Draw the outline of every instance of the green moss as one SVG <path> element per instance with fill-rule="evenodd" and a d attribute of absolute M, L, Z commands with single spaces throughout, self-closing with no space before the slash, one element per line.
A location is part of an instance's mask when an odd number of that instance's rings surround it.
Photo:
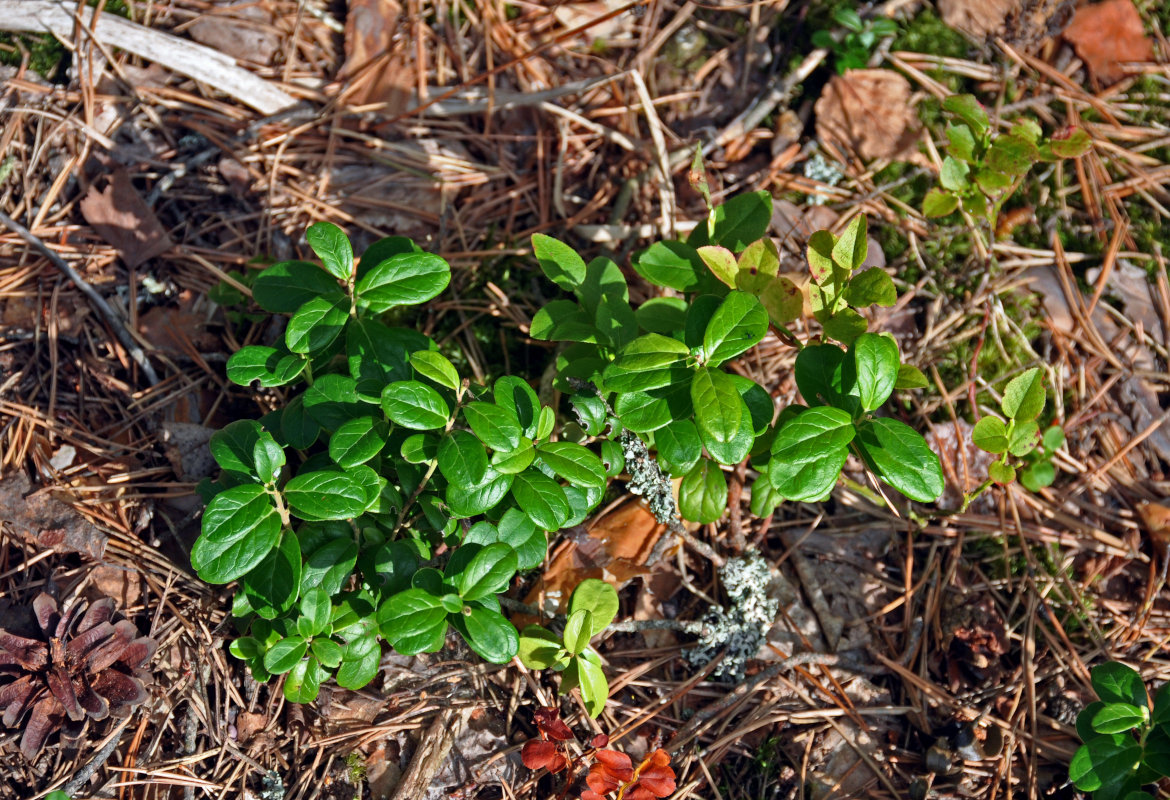
<path fill-rule="evenodd" d="M 926 9 L 913 18 L 894 42 L 892 49 L 912 51 L 945 57 L 965 58 L 971 50 L 971 44 L 962 34 L 947 25 L 930 9 Z"/>
<path fill-rule="evenodd" d="M 54 81 L 61 81 L 71 62 L 69 50 L 50 34 L 0 33 L 0 64 L 19 67 L 27 50 L 29 56 L 29 69 L 47 80 Z M 130 9 L 125 0 L 108 0 L 102 12 L 128 18 Z M 87 0 L 87 4 L 92 7 L 97 7 L 97 0 Z"/>

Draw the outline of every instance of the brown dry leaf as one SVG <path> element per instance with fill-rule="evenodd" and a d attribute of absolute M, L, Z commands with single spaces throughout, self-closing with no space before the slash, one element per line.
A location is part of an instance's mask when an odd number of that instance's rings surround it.
<path fill-rule="evenodd" d="M 153 212 L 145 203 L 134 187 L 128 173 L 123 170 L 115 170 L 110 176 L 108 186 L 101 192 L 92 184 L 80 204 L 81 212 L 86 221 L 103 239 L 116 248 L 127 266 L 134 267 L 171 249 L 174 243 Z"/>
<path fill-rule="evenodd" d="M 135 606 L 141 597 L 141 574 L 124 567 L 112 564 L 104 564 L 95 568 L 90 574 L 90 579 L 100 595 L 116 599 L 119 608 L 126 609 Z"/>
<path fill-rule="evenodd" d="M 1094 79 L 1103 85 L 1110 85 L 1123 79 L 1126 75 L 1122 63 L 1152 61 L 1154 57 L 1153 42 L 1145 33 L 1140 15 L 1131 0 L 1107 0 L 1101 4 L 1085 6 L 1079 9 L 1063 35 L 1072 45 L 1080 58 L 1084 61 Z"/>
<path fill-rule="evenodd" d="M 260 731 L 264 728 L 267 723 L 267 715 L 260 713 L 240 712 L 237 716 L 235 725 L 237 730 L 236 741 L 242 745 L 246 745 Z"/>
<path fill-rule="evenodd" d="M 915 161 L 923 159 L 915 147 L 922 129 L 911 101 L 911 86 L 904 76 L 890 70 L 874 69 L 870 70 L 851 70 L 834 78 L 827 84 L 815 106 L 817 135 L 821 142 L 832 146 L 845 153 L 855 153 L 864 161 L 886 158 Z"/>
<path fill-rule="evenodd" d="M 398 0 L 352 0 L 348 5 L 345 29 L 345 47 L 346 59 L 339 73 L 339 78 L 344 79 L 351 88 L 353 103 L 386 103 L 384 114 L 393 116 L 406 111 L 413 99 L 416 75 L 407 51 L 408 37 L 398 30 L 403 9 Z"/>
<path fill-rule="evenodd" d="M 281 36 L 272 26 L 270 14 L 251 0 L 246 2 L 229 4 L 212 8 L 199 17 L 186 28 L 187 34 L 196 41 L 240 60 L 269 65 L 281 45 Z"/>
<path fill-rule="evenodd" d="M 44 492 L 34 492 L 27 476 L 21 471 L 16 471 L 0 480 L 0 520 L 5 530 L 31 546 L 61 553 L 78 553 L 95 560 L 101 560 L 108 542 L 107 536 L 72 508 Z"/>
<path fill-rule="evenodd" d="M 139 317 L 138 328 L 144 339 L 152 344 L 154 348 L 172 355 L 187 355 L 193 350 L 200 352 L 214 351 L 218 344 L 216 337 L 207 333 L 205 326 L 205 315 L 188 310 L 191 302 L 179 297 L 180 307 L 154 306 Z"/>
<path fill-rule="evenodd" d="M 1153 503 L 1144 501 L 1137 504 L 1136 509 L 1151 539 L 1160 551 L 1165 553 L 1170 546 L 1170 507 L 1165 502 Z"/>
<path fill-rule="evenodd" d="M 1001 32 L 1007 15 L 1024 4 L 1019 0 L 938 0 L 937 5 L 941 19 L 949 26 L 975 37 L 980 38 Z"/>

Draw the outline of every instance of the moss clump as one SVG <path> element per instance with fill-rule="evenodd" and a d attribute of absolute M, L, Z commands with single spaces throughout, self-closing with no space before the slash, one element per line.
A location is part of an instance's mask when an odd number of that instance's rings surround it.
<path fill-rule="evenodd" d="M 946 25 L 932 10 L 926 9 L 914 17 L 906 26 L 903 32 L 895 40 L 892 49 L 917 52 L 944 57 L 965 58 L 971 49 L 971 44 L 961 33 Z"/>
<path fill-rule="evenodd" d="M 25 51 L 29 56 L 29 68 L 47 81 L 62 82 L 71 62 L 71 57 L 66 47 L 50 34 L 0 33 L 0 64 L 17 67 L 21 65 Z M 124 0 L 107 0 L 102 13 L 111 14 L 129 19 L 129 7 Z M 87 0 L 87 4 L 92 7 L 97 7 L 97 0 Z"/>

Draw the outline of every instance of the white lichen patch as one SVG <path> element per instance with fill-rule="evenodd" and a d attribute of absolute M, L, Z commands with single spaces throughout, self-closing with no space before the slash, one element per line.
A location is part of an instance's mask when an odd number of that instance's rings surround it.
<path fill-rule="evenodd" d="M 687 660 L 698 667 L 706 666 L 720 651 L 726 651 L 723 659 L 711 673 L 715 677 L 735 681 L 743 680 L 746 663 L 755 657 L 766 640 L 766 635 L 777 613 L 778 602 L 767 595 L 771 577 L 767 563 L 758 552 L 750 551 L 741 556 L 730 558 L 719 571 L 720 581 L 731 603 L 730 607 L 713 607 L 703 619 L 704 629 L 699 641 L 684 653 Z"/>

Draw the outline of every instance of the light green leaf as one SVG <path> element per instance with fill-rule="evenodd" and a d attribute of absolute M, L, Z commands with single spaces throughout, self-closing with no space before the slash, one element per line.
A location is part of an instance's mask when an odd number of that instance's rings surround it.
<path fill-rule="evenodd" d="M 697 249 L 697 252 L 704 263 L 719 280 L 730 288 L 735 289 L 739 268 L 735 256 L 730 250 L 718 246 L 708 245 Z"/>
<path fill-rule="evenodd" d="M 354 275 L 354 258 L 351 243 L 339 227 L 327 222 L 317 222 L 309 227 L 306 232 L 306 240 L 317 256 L 322 260 L 325 270 L 341 281 L 347 281 Z"/>
<path fill-rule="evenodd" d="M 716 366 L 746 351 L 762 340 L 768 329 L 768 314 L 757 298 L 744 292 L 732 291 L 727 295 L 711 317 L 705 329 L 703 340 L 703 349 L 708 366 Z"/>
<path fill-rule="evenodd" d="M 994 140 L 985 157 L 985 163 L 990 170 L 1013 176 L 1023 176 L 1039 158 L 1039 151 L 1036 144 L 1018 136 L 1009 134 L 1000 136 Z"/>
<path fill-rule="evenodd" d="M 806 251 L 807 258 L 813 280 L 817 284 L 824 286 L 834 283 L 834 273 L 839 271 L 834 264 L 833 252 L 837 244 L 836 238 L 827 230 L 821 230 L 815 232 L 810 236 Z"/>
<path fill-rule="evenodd" d="M 863 409 L 870 411 L 876 410 L 888 399 L 893 390 L 898 375 L 899 353 L 897 345 L 890 336 L 876 334 L 862 334 L 854 343 L 852 348 L 856 366 L 857 386 Z"/>
<path fill-rule="evenodd" d="M 588 609 L 582 608 L 570 612 L 565 626 L 564 637 L 565 649 L 572 655 L 579 655 L 588 645 L 594 629 L 592 615 Z"/>
<path fill-rule="evenodd" d="M 1015 419 L 1008 436 L 1008 450 L 1013 456 L 1022 457 L 1032 453 L 1041 442 L 1039 427 L 1036 421 L 1032 420 L 1024 422 Z"/>
<path fill-rule="evenodd" d="M 515 476 L 512 486 L 512 494 L 520 508 L 528 515 L 537 526 L 549 531 L 559 530 L 570 517 L 572 510 L 561 486 L 540 471 L 531 468 Z"/>
<path fill-rule="evenodd" d="M 845 307 L 828 319 L 823 322 L 824 331 L 827 336 L 850 346 L 860 335 L 864 334 L 868 326 L 867 320 L 851 308 Z"/>
<path fill-rule="evenodd" d="M 301 636 L 292 636 L 279 640 L 266 651 L 263 661 L 266 670 L 275 675 L 286 673 L 304 658 L 309 646 L 309 642 Z"/>
<path fill-rule="evenodd" d="M 994 461 L 988 467 L 988 475 L 991 480 L 1000 485 L 1006 485 L 1012 483 L 1016 478 L 1017 473 L 1014 467 L 999 461 Z"/>
<path fill-rule="evenodd" d="M 349 302 L 346 297 L 316 297 L 303 304 L 289 321 L 284 340 L 289 350 L 295 353 L 316 353 L 325 349 L 341 334 L 348 320 Z"/>
<path fill-rule="evenodd" d="M 1043 370 L 1035 366 L 1010 381 L 1004 390 L 1001 408 L 1007 417 L 1023 421 L 1035 420 L 1044 408 L 1046 397 Z"/>
<path fill-rule="evenodd" d="M 283 685 L 283 695 L 287 701 L 297 703 L 310 703 L 316 700 L 322 680 L 328 677 L 327 673 L 322 669 L 316 657 L 310 653 L 308 658 L 299 662 L 288 672 Z"/>
<path fill-rule="evenodd" d="M 461 382 L 455 367 L 446 357 L 436 351 L 426 350 L 422 350 L 412 353 L 409 357 L 409 363 L 419 374 L 446 388 L 456 391 L 460 388 Z"/>
<path fill-rule="evenodd" d="M 757 240 L 748 245 L 739 256 L 738 271 L 733 288 L 758 296 L 768 284 L 778 275 L 780 262 L 778 249 L 773 238 L 766 237 Z"/>
<path fill-rule="evenodd" d="M 361 484 L 348 474 L 329 470 L 301 473 L 290 480 L 284 487 L 283 494 L 293 514 L 304 520 L 315 521 L 352 519 L 360 515 L 370 506 L 371 502 Z"/>
<path fill-rule="evenodd" d="M 561 639 L 551 632 L 537 625 L 530 625 L 525 627 L 521 634 L 518 645 L 518 654 L 525 667 L 535 670 L 552 668 L 563 661 Z"/>
<path fill-rule="evenodd" d="M 898 372 L 898 376 L 895 386 L 895 390 L 904 390 L 929 387 L 929 382 L 921 370 L 914 366 L 909 364 L 900 364 Z"/>
<path fill-rule="evenodd" d="M 604 489 L 607 483 L 604 469 L 599 458 L 582 445 L 561 441 L 542 444 L 536 449 L 541 461 L 557 475 L 571 484 L 587 488 Z"/>
<path fill-rule="evenodd" d="M 674 476 L 684 475 L 692 469 L 702 454 L 702 445 L 697 427 L 690 419 L 677 419 L 655 433 L 655 444 L 660 464 Z"/>
<path fill-rule="evenodd" d="M 932 189 L 927 194 L 923 202 L 923 215 L 928 218 L 936 218 L 945 216 L 957 210 L 959 203 L 959 198 L 952 193 L 939 189 Z"/>
<path fill-rule="evenodd" d="M 989 121 L 986 112 L 973 95 L 969 94 L 947 96 L 943 101 L 942 105 L 944 110 L 954 115 L 967 124 L 977 137 L 982 137 L 989 127 Z"/>
<path fill-rule="evenodd" d="M 307 360 L 299 354 L 294 354 L 285 349 L 255 345 L 250 345 L 240 349 L 229 358 L 226 367 L 227 378 L 237 385 L 246 386 L 257 380 L 264 387 L 273 387 L 285 385 L 296 379 L 304 370 Z"/>
<path fill-rule="evenodd" d="M 591 717 L 597 718 L 603 710 L 608 697 L 608 684 L 598 657 L 591 649 L 587 649 L 574 660 L 578 670 L 577 678 L 580 692 L 586 708 Z"/>
<path fill-rule="evenodd" d="M 681 331 L 685 324 L 687 305 L 686 301 L 680 297 L 655 297 L 641 303 L 635 312 L 635 317 L 640 327 L 648 332 L 669 335 L 677 331 Z"/>
<path fill-rule="evenodd" d="M 434 254 L 418 252 L 396 254 L 376 265 L 357 283 L 356 290 L 358 305 L 373 314 L 379 314 L 398 306 L 419 304 L 434 298 L 448 286 L 450 279 L 450 268 L 445 260 Z"/>
<path fill-rule="evenodd" d="M 862 267 L 867 257 L 868 246 L 867 241 L 867 219 L 862 213 L 853 218 L 837 240 L 832 250 L 832 261 L 848 274 Z"/>
<path fill-rule="evenodd" d="M 492 454 L 491 461 L 492 467 L 500 473 L 509 474 L 515 474 L 521 472 L 529 467 L 535 459 L 536 452 L 532 440 L 523 436 L 515 449 L 508 451 L 497 451 Z"/>
<path fill-rule="evenodd" d="M 780 423 L 771 448 L 772 456 L 770 474 L 773 485 L 780 495 L 790 500 L 801 502 L 816 502 L 828 496 L 836 482 L 848 454 L 847 445 L 854 439 L 855 431 L 850 414 L 844 410 L 827 405 L 804 410 Z"/>
<path fill-rule="evenodd" d="M 847 303 L 852 306 L 860 308 L 872 305 L 887 307 L 893 306 L 897 299 L 897 292 L 894 283 L 884 269 L 877 267 L 871 267 L 854 275 L 845 290 L 844 296 Z"/>
<path fill-rule="evenodd" d="M 586 280 L 587 268 L 585 262 L 577 252 L 567 245 L 552 237 L 538 233 L 532 235 L 532 247 L 542 270 L 549 279 L 563 289 L 575 292 Z"/>
<path fill-rule="evenodd" d="M 684 292 L 693 292 L 699 288 L 702 276 L 707 270 L 703 261 L 694 247 L 679 241 L 662 241 L 654 244 L 634 257 L 633 262 L 634 269 L 650 283 Z"/>
<path fill-rule="evenodd" d="M 1007 430 L 1002 420 L 995 417 L 985 416 L 976 423 L 972 431 L 972 441 L 978 448 L 993 454 L 1003 454 L 1008 448 Z"/>
<path fill-rule="evenodd" d="M 766 310 L 772 323 L 781 326 L 787 325 L 800 317 L 804 308 L 804 298 L 799 288 L 788 278 L 780 276 L 772 279 L 767 283 L 759 294 L 759 298 Z"/>
<path fill-rule="evenodd" d="M 976 143 L 970 128 L 965 125 L 950 126 L 945 131 L 949 144 L 947 150 L 950 155 L 965 162 L 974 163 L 976 159 Z"/>
<path fill-rule="evenodd" d="M 925 503 L 937 500 L 946 485 L 938 456 L 930 449 L 922 435 L 904 423 L 891 418 L 876 418 L 858 424 L 855 445 L 869 467 L 879 478 L 911 499 Z"/>
<path fill-rule="evenodd" d="M 600 634 L 615 618 L 619 609 L 619 600 L 616 590 L 608 582 L 594 578 L 588 578 L 580 582 L 574 590 L 570 600 L 569 613 L 572 614 L 579 610 L 588 610 L 591 614 L 592 627 L 590 637 Z"/>
<path fill-rule="evenodd" d="M 970 171 L 970 166 L 966 163 L 948 155 L 944 160 L 940 172 L 940 183 L 944 189 L 956 192 L 960 192 L 966 189 L 970 184 L 968 178 Z"/>
<path fill-rule="evenodd" d="M 389 384 L 383 389 L 381 399 L 382 408 L 387 417 L 393 422 L 411 430 L 428 430 L 445 428 L 450 418 L 450 409 L 443 397 L 433 388 L 418 381 L 398 381 Z"/>
<path fill-rule="evenodd" d="M 717 521 L 723 514 L 727 506 L 727 489 L 726 480 L 721 469 L 714 462 L 704 458 L 700 460 L 682 480 L 679 491 L 679 509 L 684 518 L 691 521 L 707 524 Z"/>
<path fill-rule="evenodd" d="M 754 442 L 753 425 L 750 413 L 732 377 L 717 369 L 704 368 L 695 375 L 691 388 L 696 422 L 700 439 L 710 455 L 719 463 L 731 465 L 737 464 L 746 457 Z"/>
<path fill-rule="evenodd" d="M 505 590 L 518 568 L 518 558 L 515 550 L 508 544 L 497 542 L 485 546 L 477 552 L 459 573 L 453 576 L 456 588 L 461 598 L 465 601 L 479 600 Z"/>
<path fill-rule="evenodd" d="M 686 362 L 690 352 L 685 344 L 675 339 L 657 334 L 647 334 L 632 341 L 604 371 L 604 378 L 607 389 L 618 392 L 653 389 L 684 380 L 688 374 Z"/>

